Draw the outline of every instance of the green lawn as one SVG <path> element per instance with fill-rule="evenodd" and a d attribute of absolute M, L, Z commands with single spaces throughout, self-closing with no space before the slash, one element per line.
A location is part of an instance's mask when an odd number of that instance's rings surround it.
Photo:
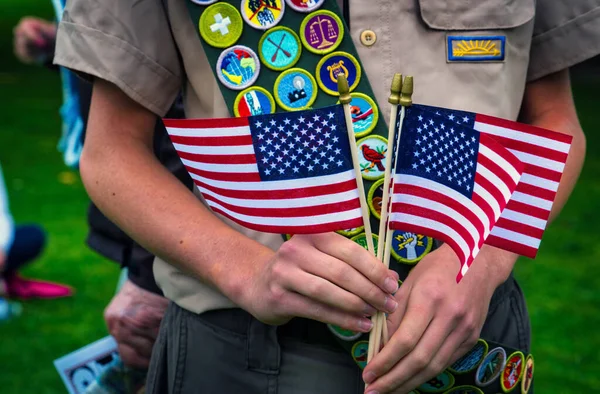
<path fill-rule="evenodd" d="M 18 222 L 36 221 L 42 223 L 49 233 L 49 245 L 41 260 L 25 271 L 28 275 L 66 282 L 77 288 L 77 295 L 73 299 L 44 302 L 26 302 L 22 318 L 0 326 L 0 393 L 63 393 L 64 388 L 52 364 L 54 359 L 106 335 L 102 312 L 114 290 L 118 274 L 117 267 L 88 250 L 84 244 L 86 229 L 85 213 L 88 201 L 80 179 L 67 172 L 56 149 L 60 124 L 57 112 L 61 101 L 58 76 L 46 70 L 18 65 L 12 56 L 12 28 L 21 15 L 34 14 L 50 18 L 52 14 L 49 1 L 43 0 L 5 1 L 0 18 L 0 89 L 3 99 L 0 108 L 0 161 L 4 169 L 14 215 Z M 588 135 L 588 159 L 580 182 L 564 212 L 547 233 L 539 256 L 535 261 L 521 260 L 517 272 L 528 299 L 533 326 L 533 352 L 536 358 L 536 385 L 538 393 L 597 393 L 599 388 L 600 342 L 600 281 L 594 261 L 600 261 L 600 244 L 596 243 L 598 235 L 600 184 L 596 177 L 600 171 L 599 136 L 600 120 L 595 118 L 600 80 L 575 79 L 576 97 L 582 123 Z"/>

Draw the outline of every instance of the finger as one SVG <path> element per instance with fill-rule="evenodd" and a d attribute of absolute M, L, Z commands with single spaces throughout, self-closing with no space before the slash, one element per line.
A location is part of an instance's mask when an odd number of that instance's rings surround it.
<path fill-rule="evenodd" d="M 118 347 L 119 355 L 124 364 L 129 367 L 140 369 L 147 369 L 149 366 L 150 358 L 142 356 L 137 353 L 135 349 L 125 344 L 119 344 Z"/>
<path fill-rule="evenodd" d="M 432 374 L 437 375 L 443 368 L 438 371 L 437 366 L 432 363 L 437 353 L 445 342 L 449 341 L 449 337 L 456 325 L 449 320 L 437 317 L 433 319 L 414 349 L 393 366 L 388 372 L 382 373 L 376 368 L 370 370 L 365 373 L 365 380 L 378 379 L 373 382 L 365 382 L 373 384 L 368 387 L 372 390 L 382 392 L 388 392 L 403 386 L 415 376 L 420 376 Z M 452 344 L 456 347 L 462 343 L 462 339 L 458 344 L 456 339 Z"/>
<path fill-rule="evenodd" d="M 398 303 L 398 306 L 395 312 L 387 315 L 386 320 L 389 335 L 392 336 L 397 330 L 403 318 L 406 311 L 407 306 L 407 302 L 409 298 L 411 287 L 410 283 L 404 283 L 395 295 L 395 299 Z"/>
<path fill-rule="evenodd" d="M 333 233 L 331 234 L 322 234 L 325 236 L 312 237 L 311 240 L 316 248 L 326 254 L 346 263 L 359 272 L 382 290 L 390 294 L 395 293 L 398 289 L 398 274 L 392 270 L 387 268 L 369 252 L 359 245 L 352 241 L 345 238 L 338 234 Z"/>
<path fill-rule="evenodd" d="M 311 259 L 309 264 L 305 267 L 305 271 L 316 276 L 324 279 L 345 290 L 350 294 L 357 296 L 354 302 L 359 303 L 365 303 L 381 311 L 392 313 L 396 310 L 398 304 L 392 295 L 384 291 L 355 269 L 344 262 L 328 255 L 324 253 L 320 253 L 320 259 Z"/>
<path fill-rule="evenodd" d="M 138 355 L 145 357 L 150 358 L 152 351 L 153 346 L 155 342 L 148 339 L 148 338 L 132 335 L 120 339 L 120 343 L 127 345 L 135 350 Z"/>
<path fill-rule="evenodd" d="M 397 331 L 393 334 L 388 343 L 381 351 L 367 366 L 363 374 L 365 381 L 371 381 L 388 373 L 398 362 L 401 359 L 411 352 L 417 345 L 433 319 L 434 311 L 434 305 L 430 300 L 416 297 L 413 290 L 409 297 L 406 312 L 402 319 Z"/>
<path fill-rule="evenodd" d="M 318 302 L 299 294 L 295 294 L 290 292 L 281 300 L 291 312 L 290 314 L 296 316 L 319 321 L 323 323 L 336 325 L 345 329 L 357 332 L 369 332 L 372 327 L 371 320 L 363 316 L 351 314 L 325 304 Z"/>

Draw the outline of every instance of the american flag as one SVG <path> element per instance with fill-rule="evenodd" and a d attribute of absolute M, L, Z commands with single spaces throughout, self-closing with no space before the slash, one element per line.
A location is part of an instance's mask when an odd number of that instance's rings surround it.
<path fill-rule="evenodd" d="M 269 115 L 263 115 L 241 118 L 195 120 L 164 120 L 167 130 L 182 161 L 211 209 L 248 228 L 263 232 L 300 234 L 305 233 L 319 233 L 363 226 L 357 184 L 352 164 L 349 141 L 342 106 L 338 105 L 320 109 Z"/>
<path fill-rule="evenodd" d="M 523 175 L 514 193 L 487 240 L 486 244 L 504 249 L 531 258 L 536 256 L 551 210 L 565 165 L 572 140 L 571 136 L 520 123 L 484 115 L 461 111 L 439 108 L 419 106 L 454 122 L 474 129 L 491 136 L 511 152 L 525 164 Z"/>
<path fill-rule="evenodd" d="M 456 280 L 461 279 L 476 256 L 514 191 L 521 176 L 523 165 L 518 159 L 490 137 L 441 117 L 422 108 L 414 106 L 406 109 L 396 161 L 390 220 L 389 225 L 391 229 L 415 232 L 443 240 L 451 246 L 461 260 L 462 268 Z"/>

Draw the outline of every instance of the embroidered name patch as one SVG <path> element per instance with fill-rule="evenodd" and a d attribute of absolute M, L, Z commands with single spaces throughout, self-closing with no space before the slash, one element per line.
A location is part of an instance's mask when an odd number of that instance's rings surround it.
<path fill-rule="evenodd" d="M 447 62 L 501 62 L 505 60 L 506 36 L 477 36 L 447 35 Z"/>

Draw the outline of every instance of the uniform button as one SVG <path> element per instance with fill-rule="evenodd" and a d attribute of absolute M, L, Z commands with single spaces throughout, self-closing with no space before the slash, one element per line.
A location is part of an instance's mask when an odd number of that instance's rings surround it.
<path fill-rule="evenodd" d="M 361 42 L 363 45 L 368 47 L 374 45 L 377 39 L 377 36 L 375 32 L 371 30 L 364 30 L 361 34 L 360 38 Z"/>

